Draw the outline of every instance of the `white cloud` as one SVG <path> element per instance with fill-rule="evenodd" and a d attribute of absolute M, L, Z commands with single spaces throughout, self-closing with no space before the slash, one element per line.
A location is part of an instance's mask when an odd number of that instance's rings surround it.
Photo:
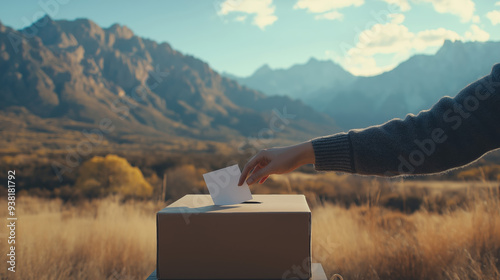
<path fill-rule="evenodd" d="M 462 39 L 460 35 L 453 31 L 442 28 L 430 30 L 425 30 L 417 33 L 414 41 L 413 42 L 413 48 L 419 51 L 423 51 L 429 47 L 433 47 L 442 45 L 444 40 L 449 40 L 454 41 Z"/>
<path fill-rule="evenodd" d="M 490 20 L 492 25 L 495 25 L 500 24 L 500 11 L 496 10 L 492 11 L 491 11 L 486 14 L 486 17 Z M 499 2 L 495 5 L 500 5 L 500 2 Z"/>
<path fill-rule="evenodd" d="M 472 22 L 475 23 L 480 23 L 480 17 L 478 15 L 474 15 L 472 19 Z"/>
<path fill-rule="evenodd" d="M 384 66 L 382 67 L 378 66 L 376 61 L 373 57 L 367 56 L 353 56 L 342 62 L 344 68 L 354 75 L 359 76 L 371 76 L 380 74 L 384 72 L 392 69 L 392 66 Z"/>
<path fill-rule="evenodd" d="M 412 50 L 417 50 L 421 51 L 433 46 L 438 46 L 442 44 L 444 40 L 458 40 L 462 38 L 456 32 L 442 28 L 422 31 L 415 34 L 409 30 L 403 23 L 405 17 L 401 14 L 391 14 L 392 22 L 384 24 L 377 24 L 366 30 L 361 33 L 356 47 L 349 50 L 348 55 L 362 55 L 367 56 L 377 54 L 388 54 L 402 52 L 408 52 Z"/>
<path fill-rule="evenodd" d="M 242 22 L 246 20 L 247 16 L 245 15 L 240 15 L 242 16 L 238 16 L 234 19 L 237 21 L 238 21 Z"/>
<path fill-rule="evenodd" d="M 312 13 L 322 13 L 351 6 L 360 6 L 364 4 L 364 0 L 345 0 L 341 1 L 333 0 L 300 0 L 294 5 L 294 9 L 305 9 Z"/>
<path fill-rule="evenodd" d="M 436 11 L 440 13 L 448 13 L 456 15 L 460 17 L 463 22 L 468 22 L 473 20 L 475 9 L 475 3 L 471 0 L 419 0 L 419 1 L 431 3 Z"/>
<path fill-rule="evenodd" d="M 498 2 L 497 3 L 496 1 L 495 6 L 500 6 L 500 1 Z"/>
<path fill-rule="evenodd" d="M 341 1 L 335 0 L 298 0 L 298 2 L 294 5 L 293 9 L 304 9 L 311 13 L 320 14 L 313 17 L 317 20 L 325 19 L 328 20 L 343 20 L 344 15 L 336 10 L 344 8 L 351 6 L 355 6 L 357 7 L 364 4 L 364 0 L 345 0 Z"/>
<path fill-rule="evenodd" d="M 392 69 L 403 60 L 408 58 L 412 54 L 418 52 L 426 52 L 434 50 L 442 45 L 445 40 L 480 41 L 486 41 L 490 38 L 490 34 L 483 30 L 476 24 L 472 24 L 462 37 L 454 31 L 443 28 L 425 30 L 418 32 L 411 32 L 406 26 L 402 24 L 404 20 L 404 15 L 400 14 L 390 14 L 391 22 L 384 24 L 376 24 L 360 33 L 357 43 L 354 46 L 346 44 L 341 45 L 342 54 L 332 55 L 330 56 L 344 66 L 345 69 L 356 75 L 375 75 Z M 382 55 L 387 58 L 384 66 L 379 66 L 377 63 L 376 55 Z"/>
<path fill-rule="evenodd" d="M 350 49 L 347 54 L 350 56 L 355 56 L 359 55 L 366 56 L 371 56 L 375 54 L 384 54 L 400 52 L 401 51 L 411 49 L 411 44 L 415 34 L 411 33 L 406 26 L 389 22 L 388 24 L 376 24 L 371 28 L 362 32 L 360 35 L 359 40 L 355 47 Z"/>
<path fill-rule="evenodd" d="M 490 34 L 484 30 L 483 30 L 478 26 L 474 24 L 473 24 L 468 31 L 466 31 L 464 38 L 464 40 L 469 41 L 478 41 L 482 42 L 486 41 L 490 38 Z"/>
<path fill-rule="evenodd" d="M 316 14 L 315 19 L 320 20 L 318 19 L 335 20 L 342 20 L 343 18 L 343 14 L 342 14 L 337 11 L 333 11 L 318 15 L 317 16 Z"/>
<path fill-rule="evenodd" d="M 276 6 L 272 5 L 272 0 L 227 0 L 222 3 L 219 6 L 218 14 L 223 16 L 235 12 L 243 13 L 251 15 L 254 15 L 252 23 L 258 27 L 263 30 L 266 26 L 271 25 L 279 18 L 274 14 Z"/>
<path fill-rule="evenodd" d="M 400 9 L 403 12 L 407 11 L 411 9 L 411 7 L 408 1 L 409 0 L 382 0 L 385 2 L 392 5 L 397 5 Z"/>
<path fill-rule="evenodd" d="M 405 20 L 405 16 L 402 14 L 390 14 L 389 13 L 388 18 L 391 19 L 391 23 L 397 24 L 401 24 Z"/>

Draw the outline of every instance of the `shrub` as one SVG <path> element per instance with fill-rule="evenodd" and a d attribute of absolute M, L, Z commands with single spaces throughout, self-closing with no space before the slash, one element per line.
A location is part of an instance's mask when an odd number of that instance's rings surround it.
<path fill-rule="evenodd" d="M 136 167 L 131 166 L 126 159 L 111 154 L 104 157 L 96 156 L 85 162 L 81 166 L 78 171 L 78 175 L 75 186 L 79 190 L 87 197 L 103 197 L 112 194 L 118 194 L 127 197 L 148 197 L 152 194 L 153 188 L 144 178 L 142 172 Z"/>

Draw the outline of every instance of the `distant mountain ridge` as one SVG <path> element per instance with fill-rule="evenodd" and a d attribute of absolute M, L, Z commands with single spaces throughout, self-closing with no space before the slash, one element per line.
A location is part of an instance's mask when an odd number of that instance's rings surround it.
<path fill-rule="evenodd" d="M 287 69 L 272 69 L 266 64 L 257 69 L 250 77 L 238 77 L 226 73 L 222 74 L 237 81 L 241 84 L 258 90 L 270 95 L 279 95 L 306 100 L 310 94 L 320 90 L 336 87 L 343 87 L 347 86 L 356 80 L 356 77 L 346 71 L 339 65 L 329 60 L 322 61 L 311 57 L 305 64 L 297 64 Z"/>
<path fill-rule="evenodd" d="M 374 77 L 361 77 L 350 87 L 336 93 L 333 98 L 328 99 L 333 90 L 326 91 L 318 95 L 319 99 L 327 100 L 326 107 L 314 106 L 319 110 L 327 112 L 336 119 L 340 126 L 350 128 L 363 127 L 382 123 L 393 118 L 402 118 L 409 113 L 417 114 L 419 111 L 429 109 L 443 96 L 454 96 L 463 88 L 472 82 L 490 73 L 492 66 L 500 61 L 500 42 L 454 42 L 446 41 L 441 49 L 434 55 L 415 55 L 392 70 Z"/>
<path fill-rule="evenodd" d="M 285 137 L 305 138 L 338 131 L 333 119 L 325 114 L 317 112 L 300 101 L 285 97 L 269 97 L 255 90 L 240 86 L 237 82 L 219 75 L 206 63 L 196 58 L 176 51 L 167 43 L 160 43 L 136 36 L 129 28 L 116 24 L 104 29 L 88 19 L 64 20 L 55 21 L 46 16 L 23 30 L 15 30 L 0 23 L 0 62 L 0 114 L 19 114 L 20 118 L 29 114 L 36 115 L 37 119 L 65 129 L 79 129 L 97 124 L 104 119 L 111 119 L 119 135 L 163 135 L 169 138 L 182 137 L 203 140 L 225 141 L 258 134 L 261 130 L 267 128 L 275 113 L 286 111 L 296 117 L 286 125 Z"/>
<path fill-rule="evenodd" d="M 298 98 L 316 109 L 332 116 L 343 129 L 359 128 L 383 123 L 393 118 L 402 118 L 409 113 L 417 113 L 422 110 L 428 109 L 445 95 L 454 96 L 466 85 L 489 73 L 494 64 L 500 62 L 500 42 L 477 42 L 445 41 L 443 45 L 435 55 L 415 55 L 392 70 L 373 77 L 356 77 L 349 74 L 339 66 L 330 61 L 321 62 L 334 70 L 333 64 L 338 68 L 334 71 L 328 71 L 309 62 L 304 65 L 299 64 L 287 69 L 272 70 L 267 67 L 263 67 L 256 71 L 252 76 L 244 78 L 236 78 L 240 83 L 256 88 L 269 95 L 280 94 Z M 307 73 L 312 73 L 313 78 L 307 78 Z M 294 91 L 290 86 L 303 90 Z M 295 73 L 298 69 L 302 70 L 302 74 Z"/>

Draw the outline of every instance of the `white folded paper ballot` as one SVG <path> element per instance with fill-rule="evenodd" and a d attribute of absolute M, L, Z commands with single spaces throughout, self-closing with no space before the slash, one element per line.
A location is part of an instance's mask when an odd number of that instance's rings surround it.
<path fill-rule="evenodd" d="M 246 181 L 242 186 L 238 186 L 238 183 L 241 172 L 237 164 L 225 168 L 210 172 L 203 175 L 207 187 L 215 205 L 224 205 L 237 204 L 252 199 L 252 195 Z"/>

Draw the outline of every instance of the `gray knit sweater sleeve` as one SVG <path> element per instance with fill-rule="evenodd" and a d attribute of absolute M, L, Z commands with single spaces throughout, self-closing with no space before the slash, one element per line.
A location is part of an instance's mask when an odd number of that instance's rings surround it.
<path fill-rule="evenodd" d="M 395 119 L 381 125 L 313 139 L 312 143 L 316 159 L 315 168 L 319 171 L 338 171 L 370 175 L 391 176 L 405 174 L 426 174 L 439 172 L 470 163 L 489 151 L 500 148 L 500 64 L 495 64 L 490 74 L 469 85 L 459 92 L 454 98 L 444 97 L 429 110 L 423 111 L 416 115 L 409 114 L 404 120 Z"/>

